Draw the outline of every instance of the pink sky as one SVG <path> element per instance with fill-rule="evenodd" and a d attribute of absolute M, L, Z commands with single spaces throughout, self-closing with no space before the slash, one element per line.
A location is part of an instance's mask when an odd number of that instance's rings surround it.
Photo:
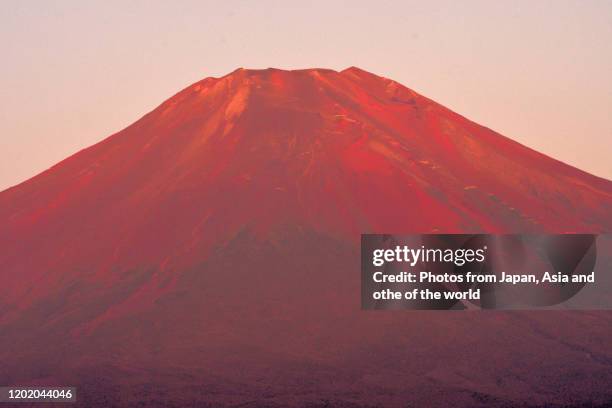
<path fill-rule="evenodd" d="M 477 122 L 562 161 L 612 180 L 612 1 L 492 1 L 302 2 L 169 1 L 101 2 L 60 1 L 38 2 L 3 1 L 0 5 L 0 35 L 3 40 L 3 58 L 0 67 L 0 191 L 33 176 L 67 156 L 120 130 L 184 87 L 204 77 L 224 75 L 238 67 L 255 68 L 275 67 L 282 68 L 328 67 L 339 70 L 354 65 L 398 81 Z"/>

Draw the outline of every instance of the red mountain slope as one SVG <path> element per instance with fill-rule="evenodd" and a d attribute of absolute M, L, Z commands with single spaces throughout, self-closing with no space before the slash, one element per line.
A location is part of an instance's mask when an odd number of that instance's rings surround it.
<path fill-rule="evenodd" d="M 0 193 L 0 340 L 0 384 L 77 383 L 86 405 L 129 404 L 146 397 L 149 405 L 180 406 L 198 399 L 221 404 L 315 405 L 325 400 L 335 405 L 356 406 L 458 401 L 459 405 L 529 404 L 612 401 L 611 313 L 569 313 L 553 315 L 536 313 L 368 313 L 359 311 L 359 234 L 369 232 L 608 232 L 612 230 L 612 182 L 589 175 L 507 139 L 390 80 L 353 68 L 338 72 L 321 69 L 293 71 L 240 69 L 222 78 L 207 78 L 185 89 L 130 126 L 22 184 Z"/>

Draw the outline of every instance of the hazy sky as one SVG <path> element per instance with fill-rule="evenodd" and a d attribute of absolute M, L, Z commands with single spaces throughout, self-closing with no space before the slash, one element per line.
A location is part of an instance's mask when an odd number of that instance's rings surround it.
<path fill-rule="evenodd" d="M 612 180 L 612 1 L 378 1 L 176 1 L 0 1 L 0 38 L 3 46 L 0 67 L 0 190 L 27 179 L 69 155 L 110 135 L 131 123 L 182 88 L 204 77 L 223 75 L 237 68 L 292 68 L 325 67 L 339 70 L 353 65 L 396 80 L 479 123 L 560 160 Z"/>

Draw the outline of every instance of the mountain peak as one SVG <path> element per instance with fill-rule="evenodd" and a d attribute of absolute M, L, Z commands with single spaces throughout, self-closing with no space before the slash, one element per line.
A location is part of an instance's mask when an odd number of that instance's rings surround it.
<path fill-rule="evenodd" d="M 170 258 L 178 260 L 185 243 L 168 241 L 151 232 L 154 219 L 178 218 L 161 229 L 166 238 L 174 236 L 180 228 L 212 223 L 207 233 L 195 231 L 194 246 L 211 244 L 211 230 L 223 236 L 245 228 L 265 235 L 287 224 L 352 239 L 362 232 L 430 232 L 525 231 L 596 232 L 611 229 L 609 214 L 612 184 L 542 155 L 471 121 L 397 83 L 353 66 L 341 71 L 319 68 L 295 70 L 240 68 L 221 78 L 208 78 L 191 85 L 124 130 L 58 164 L 50 170 L 0 194 L 0 221 L 4 220 L 3 234 L 20 234 L 29 229 L 43 229 L 46 236 L 57 234 L 64 218 L 76 211 L 90 222 L 118 223 L 136 239 L 164 248 L 149 257 L 171 252 Z M 115 239 L 109 234 L 106 246 L 97 247 L 102 257 L 112 256 Z M 127 256 L 138 258 L 142 253 L 125 249 Z M 74 237 L 82 224 L 74 223 Z"/>
<path fill-rule="evenodd" d="M 296 405 L 296 384 L 313 383 L 307 398 L 329 392 L 344 405 L 351 404 L 353 392 L 335 391 L 328 383 L 355 384 L 357 391 L 377 396 L 390 383 L 404 399 L 407 393 L 404 379 L 426 377 L 427 364 L 383 366 L 397 356 L 397 349 L 422 350 L 423 344 L 444 351 L 463 370 L 466 356 L 451 349 L 441 330 L 457 331 L 457 316 L 432 320 L 430 314 L 392 314 L 376 320 L 361 311 L 356 300 L 359 296 L 360 233 L 593 232 L 612 231 L 612 183 L 587 174 L 534 151 L 465 118 L 391 80 L 352 67 L 342 71 L 326 70 L 239 69 L 221 78 L 206 78 L 183 90 L 127 128 L 20 185 L 0 193 L 0 372 L 5 384 L 70 384 L 100 396 L 99 406 L 128 405 L 129 395 L 147 395 L 150 389 L 165 407 L 168 378 L 180 379 L 180 387 L 169 391 L 185 405 L 205 395 L 223 395 L 215 406 L 236 406 L 236 387 L 241 387 L 241 397 L 292 394 L 277 406 Z M 496 318 L 475 324 L 476 335 L 485 338 L 508 329 Z M 524 351 L 534 344 L 543 347 L 541 332 L 571 335 L 552 325 L 529 336 L 520 335 Z M 581 347 L 573 360 L 608 373 L 610 368 L 584 358 Z M 506 351 L 500 360 L 512 372 L 517 355 Z M 372 405 L 403 405 L 407 402 L 383 397 Z M 389 348 L 390 332 L 399 340 L 417 342 Z M 435 380 L 455 379 L 432 366 Z M 492 380 L 484 389 L 509 395 Z M 355 374 L 381 368 L 386 377 Z M 109 399 L 101 386 L 118 393 L 117 401 Z M 529 378 L 551 374 L 547 367 Z M 275 390 L 266 385 L 283 378 Z M 326 376 L 319 383 L 310 381 L 322 373 Z M 413 364 L 412 355 L 401 360 Z"/>
<path fill-rule="evenodd" d="M 218 78 L 213 77 L 211 78 L 219 79 L 231 76 L 243 75 L 252 76 L 256 76 L 267 75 L 275 73 L 288 75 L 295 74 L 310 74 L 314 73 L 329 74 L 349 74 L 382 78 L 361 68 L 355 66 L 351 66 L 347 68 L 339 71 L 333 69 L 317 67 L 312 68 L 308 68 L 286 69 L 273 67 L 261 68 L 248 68 L 240 67 L 223 76 Z"/>
<path fill-rule="evenodd" d="M 364 75 L 369 76 L 380 77 L 370 72 L 358 67 L 354 66 L 351 66 L 339 72 L 344 73 L 348 73 L 358 75 Z"/>

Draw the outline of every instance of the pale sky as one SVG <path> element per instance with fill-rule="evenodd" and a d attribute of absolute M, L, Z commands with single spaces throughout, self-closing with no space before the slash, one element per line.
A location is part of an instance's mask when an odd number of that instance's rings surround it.
<path fill-rule="evenodd" d="M 221 76 L 237 68 L 299 68 L 322 67 L 340 70 L 353 65 L 397 81 L 475 121 L 535 149 L 594 174 L 612 179 L 612 1 L 486 1 L 263 1 L 20 1 L 0 0 L 0 38 L 3 46 L 0 67 L 0 191 L 27 179 L 73 153 L 96 142 L 130 124 L 181 89 L 206 76 Z"/>

